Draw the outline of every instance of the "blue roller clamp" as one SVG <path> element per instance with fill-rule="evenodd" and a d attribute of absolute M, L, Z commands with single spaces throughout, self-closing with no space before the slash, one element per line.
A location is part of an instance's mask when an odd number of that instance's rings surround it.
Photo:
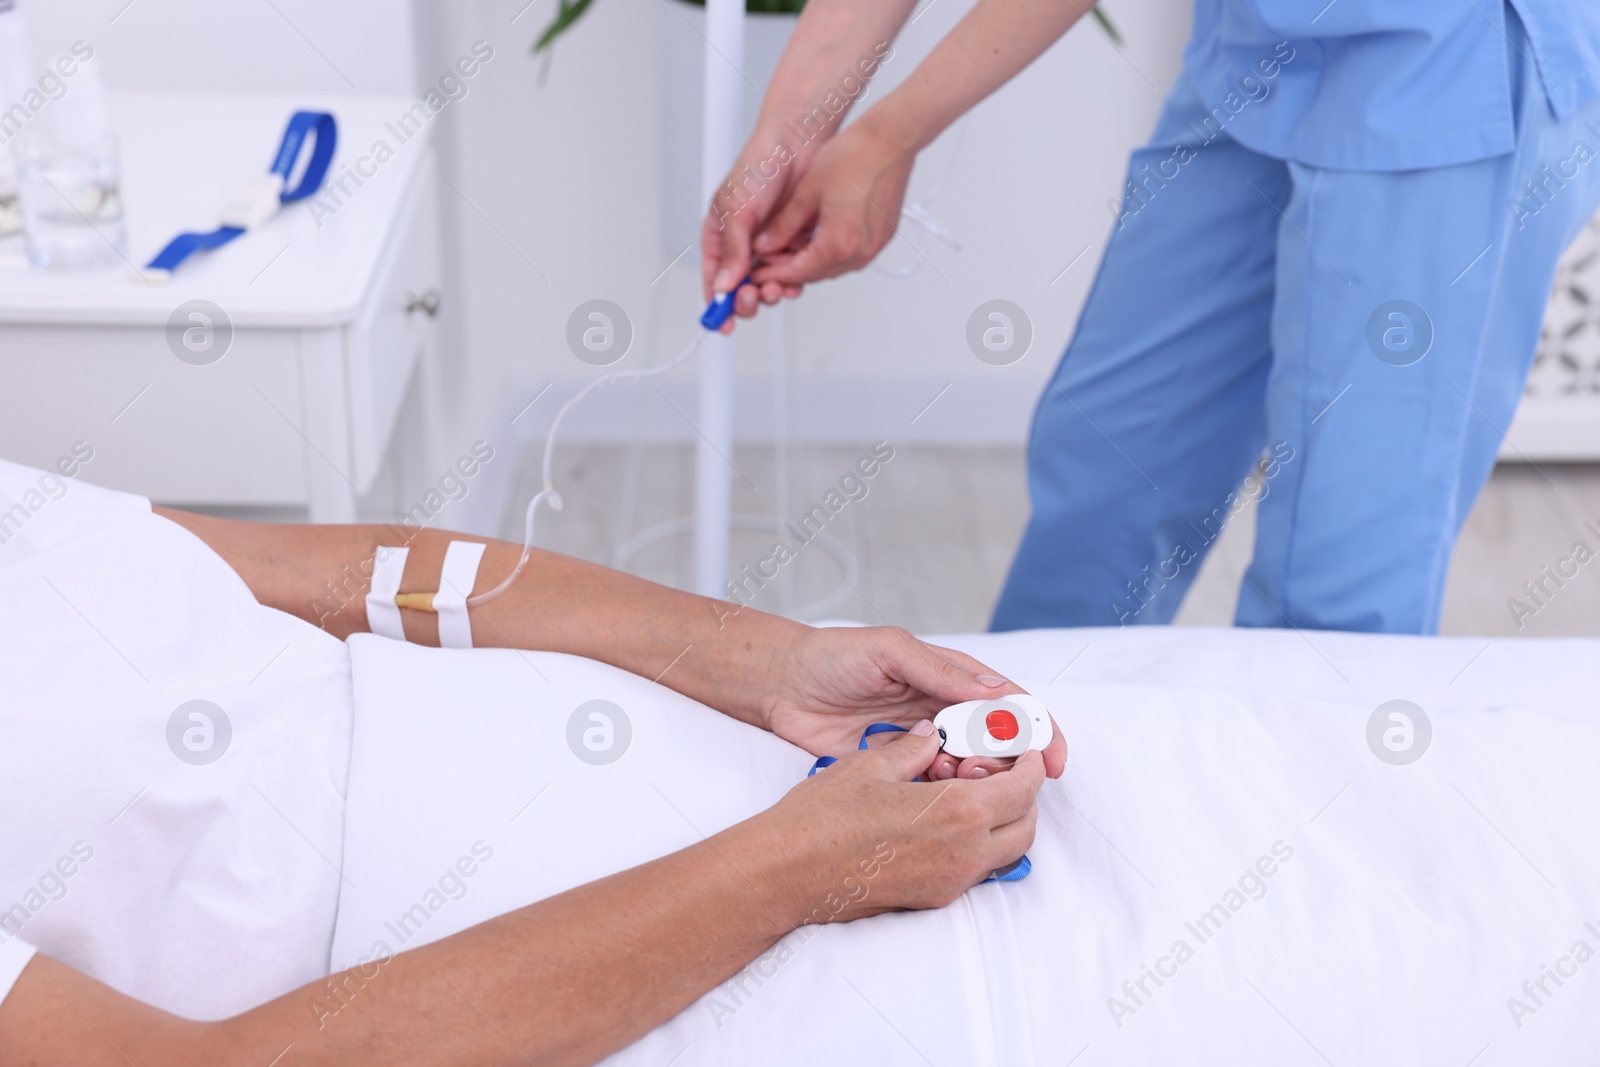
<path fill-rule="evenodd" d="M 748 274 L 733 289 L 715 298 L 710 302 L 700 318 L 700 323 L 705 330 L 716 332 L 734 312 L 734 299 L 738 289 L 752 281 Z"/>
<path fill-rule="evenodd" d="M 1025 878 L 1032 870 L 1031 862 L 1025 854 L 1015 862 L 997 870 L 980 885 L 992 882 L 1015 882 Z M 880 722 L 869 725 L 864 732 L 858 744 L 858 750 L 868 750 L 868 738 L 877 734 L 892 732 L 907 732 L 906 728 L 893 724 Z M 823 756 L 816 759 L 807 777 L 814 775 L 820 770 L 837 762 L 837 757 Z M 708 310 L 702 324 L 710 317 L 712 308 Z M 709 325 L 707 329 L 715 329 Z M 723 320 L 727 319 L 724 313 Z"/>

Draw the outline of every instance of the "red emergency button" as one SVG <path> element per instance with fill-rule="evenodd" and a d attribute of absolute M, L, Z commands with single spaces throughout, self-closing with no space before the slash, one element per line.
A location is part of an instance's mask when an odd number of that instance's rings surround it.
<path fill-rule="evenodd" d="M 1007 741 L 1017 738 L 1019 732 L 1019 727 L 1016 719 L 1012 713 L 1003 709 L 996 709 L 987 714 L 985 723 L 988 734 L 996 740 Z"/>

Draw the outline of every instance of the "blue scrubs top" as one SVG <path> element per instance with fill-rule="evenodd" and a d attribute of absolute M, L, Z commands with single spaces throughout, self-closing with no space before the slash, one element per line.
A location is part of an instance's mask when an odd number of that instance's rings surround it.
<path fill-rule="evenodd" d="M 1217 128 L 1261 154 L 1319 167 L 1370 172 L 1442 167 L 1510 153 L 1515 145 L 1512 88 L 1508 68 L 1505 0 L 1196 0 L 1192 39 L 1185 53 L 1186 67 Z M 1508 0 L 1524 26 L 1550 107 L 1559 122 L 1600 94 L 1600 0 Z"/>

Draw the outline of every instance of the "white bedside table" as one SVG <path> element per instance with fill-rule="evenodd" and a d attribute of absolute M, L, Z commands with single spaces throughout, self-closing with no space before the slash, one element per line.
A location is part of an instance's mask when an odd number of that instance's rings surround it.
<path fill-rule="evenodd" d="M 215 252 L 195 255 L 163 286 L 141 285 L 126 266 L 80 274 L 35 271 L 27 265 L 20 239 L 0 241 L 0 458 L 47 468 L 81 439 L 95 449 L 84 478 L 177 504 L 305 505 L 313 521 L 351 521 L 387 454 L 407 390 L 416 379 L 424 455 L 437 448 L 436 317 L 440 277 L 436 165 L 426 124 L 402 144 L 394 125 L 414 102 L 398 97 L 311 99 L 209 94 L 125 93 L 112 97 L 113 120 L 121 141 L 130 261 L 143 265 L 178 231 L 214 229 L 217 211 L 241 181 L 266 172 L 290 114 L 297 109 L 329 110 L 338 120 L 338 150 L 328 176 L 331 183 L 384 140 L 395 154 L 356 186 L 335 213 L 314 219 L 306 200 Z M 180 360 L 169 343 L 169 319 L 192 299 L 220 306 L 233 332 L 224 357 L 203 366 Z"/>

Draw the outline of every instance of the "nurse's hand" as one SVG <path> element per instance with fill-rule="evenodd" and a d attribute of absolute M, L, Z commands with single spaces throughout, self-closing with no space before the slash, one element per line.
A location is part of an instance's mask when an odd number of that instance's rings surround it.
<path fill-rule="evenodd" d="M 752 239 L 784 202 L 814 157 L 816 149 L 808 147 L 780 164 L 772 152 L 762 150 L 780 138 L 758 129 L 746 144 L 729 175 L 713 197 L 711 207 L 703 223 L 701 240 L 704 299 L 708 299 L 731 290 L 752 270 Z M 780 299 L 798 298 L 802 287 L 771 281 L 759 286 L 753 284 L 740 287 L 735 298 L 735 312 L 738 317 L 751 318 L 761 304 L 773 305 Z M 725 334 L 732 332 L 735 322 L 730 318 L 720 329 Z"/>
<path fill-rule="evenodd" d="M 915 152 L 882 131 L 869 115 L 815 148 L 815 141 L 786 164 L 777 165 L 754 147 L 766 143 L 759 132 L 753 136 L 713 202 L 702 229 L 702 272 L 706 298 L 728 291 L 749 273 L 753 282 L 739 288 L 734 303 L 736 317 L 752 318 L 762 305 L 798 297 L 807 282 L 825 279 L 868 265 L 895 234 Z M 724 334 L 733 331 L 733 318 L 721 327 Z M 758 189 L 751 174 L 765 180 Z"/>
<path fill-rule="evenodd" d="M 1021 693 L 1022 689 L 963 652 L 924 643 L 901 627 L 807 629 L 779 649 L 771 673 L 771 695 L 765 703 L 761 725 L 815 755 L 842 756 L 856 751 L 863 731 L 874 722 L 885 721 L 908 727 L 952 704 Z M 1013 760 L 972 757 L 960 761 L 940 751 L 926 769 L 929 779 L 981 778 L 1011 766 Z M 1057 724 L 1052 740 L 1042 753 L 1044 769 L 1050 777 L 1061 777 L 1067 757 L 1066 740 Z"/>
<path fill-rule="evenodd" d="M 916 152 L 881 127 L 871 112 L 823 145 L 812 165 L 767 224 L 755 236 L 753 247 L 760 260 L 752 279 L 764 292 L 769 286 L 796 287 L 866 267 L 895 235 Z"/>

